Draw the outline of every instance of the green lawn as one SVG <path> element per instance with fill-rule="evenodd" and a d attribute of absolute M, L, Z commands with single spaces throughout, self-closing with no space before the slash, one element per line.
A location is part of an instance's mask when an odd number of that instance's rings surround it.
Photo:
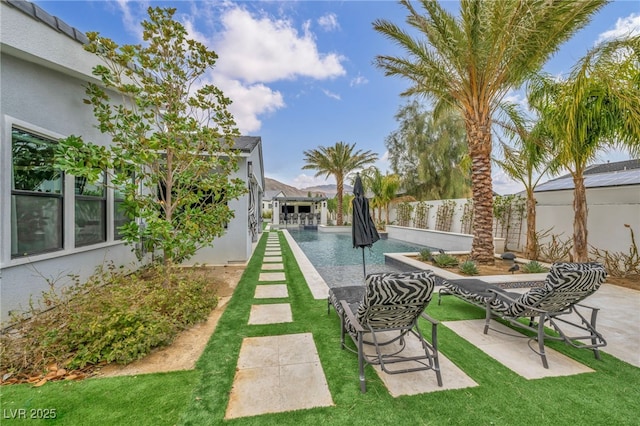
<path fill-rule="evenodd" d="M 356 356 L 339 348 L 339 319 L 333 311 L 327 316 L 326 300 L 314 300 L 285 240 L 281 240 L 294 322 L 286 324 L 247 326 L 251 304 L 283 302 L 253 299 L 266 243 L 265 233 L 229 304 L 194 371 L 87 380 L 80 382 L 54 382 L 39 388 L 22 385 L 1 387 L 2 424 L 26 424 L 55 423 L 67 425 L 175 425 L 208 425 L 226 423 L 237 425 L 303 425 L 312 424 L 343 425 L 386 425 L 407 424 L 430 425 L 458 424 L 465 425 L 635 425 L 640 408 L 640 369 L 602 353 L 602 361 L 595 360 L 591 351 L 574 349 L 552 341 L 549 346 L 594 369 L 594 373 L 526 381 L 443 326 L 439 327 L 440 351 L 478 383 L 479 387 L 395 398 L 390 396 L 372 368 L 367 368 L 367 394 L 360 394 Z M 312 332 L 335 406 L 237 419 L 227 422 L 223 420 L 235 371 L 238 355 L 243 337 Z M 483 318 L 484 312 L 452 297 L 439 307 L 434 300 L 426 311 L 439 320 Z M 37 409 L 55 409 L 57 420 L 9 419 L 17 415 L 43 414 Z"/>

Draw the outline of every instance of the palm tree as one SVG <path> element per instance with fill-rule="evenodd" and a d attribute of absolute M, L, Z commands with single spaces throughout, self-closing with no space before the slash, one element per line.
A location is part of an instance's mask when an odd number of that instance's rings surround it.
<path fill-rule="evenodd" d="M 449 108 L 458 109 L 464 118 L 472 173 L 472 192 L 474 203 L 474 236 L 471 255 L 480 263 L 492 263 L 494 252 L 492 233 L 493 192 L 491 174 L 491 161 L 492 143 L 491 138 L 492 116 L 501 100 L 508 91 L 521 85 L 531 73 L 537 71 L 556 50 L 578 30 L 587 24 L 591 16 L 606 4 L 605 0 L 573 2 L 569 1 L 504 1 L 462 0 L 459 19 L 452 15 L 436 2 L 428 0 L 419 1 L 426 14 L 420 14 L 409 0 L 400 0 L 409 12 L 406 22 L 425 37 L 420 40 L 398 26 L 386 20 L 375 20 L 374 29 L 405 49 L 408 58 L 381 55 L 376 57 L 376 64 L 389 76 L 400 76 L 408 79 L 413 83 L 402 95 L 420 95 L 435 101 L 434 111 L 438 113 Z"/>
<path fill-rule="evenodd" d="M 343 202 L 344 178 L 351 172 L 374 162 L 378 160 L 378 155 L 369 151 L 358 150 L 354 152 L 355 144 L 347 144 L 341 141 L 332 146 L 304 151 L 304 159 L 307 164 L 302 169 L 317 169 L 316 177 L 324 174 L 327 177 L 333 175 L 336 180 L 337 190 L 337 226 L 343 225 Z"/>
<path fill-rule="evenodd" d="M 391 202 L 396 199 L 398 190 L 400 187 L 400 180 L 398 176 L 394 174 L 387 174 L 383 178 L 382 187 L 383 185 L 383 192 L 381 202 L 385 208 L 385 221 L 388 225 L 389 221 L 389 207 Z"/>
<path fill-rule="evenodd" d="M 495 121 L 515 143 L 515 148 L 503 142 L 501 144 L 504 159 L 493 159 L 503 169 L 508 176 L 524 185 L 526 194 L 527 229 L 526 233 L 527 237 L 524 256 L 529 259 L 536 259 L 538 251 L 536 233 L 536 203 L 534 192 L 536 187 L 549 168 L 550 155 L 547 147 L 538 134 L 538 127 L 527 123 L 523 113 L 511 104 L 502 107 L 509 121 Z"/>
<path fill-rule="evenodd" d="M 382 207 L 384 207 L 382 200 L 384 191 L 383 182 L 384 176 L 378 168 L 373 165 L 362 172 L 362 180 L 365 191 L 369 190 L 374 195 L 370 201 L 370 205 L 373 211 L 372 220 L 376 221 L 375 209 L 378 209 L 378 221 L 382 221 Z"/>
<path fill-rule="evenodd" d="M 541 75 L 531 81 L 528 92 L 529 103 L 541 113 L 541 132 L 548 137 L 554 159 L 551 170 L 556 173 L 566 168 L 573 178 L 574 186 L 573 256 L 575 261 L 584 262 L 588 260 L 587 225 L 587 205 L 584 172 L 589 163 L 595 159 L 598 151 L 603 148 L 626 147 L 636 156 L 640 155 L 640 69 L 638 59 L 640 52 L 640 35 L 621 40 L 615 40 L 597 46 L 578 62 L 566 79 L 558 79 L 548 75 Z"/>

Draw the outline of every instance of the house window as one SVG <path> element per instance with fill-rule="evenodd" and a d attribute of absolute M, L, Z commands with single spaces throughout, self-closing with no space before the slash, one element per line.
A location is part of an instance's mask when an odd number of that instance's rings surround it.
<path fill-rule="evenodd" d="M 55 141 L 50 140 L 17 128 L 12 128 L 12 175 L 11 198 L 11 257 L 15 258 L 63 249 L 63 172 L 54 169 L 53 162 L 55 146 Z"/>
<path fill-rule="evenodd" d="M 125 184 L 121 185 L 114 185 L 114 240 L 120 240 L 124 238 L 121 228 L 133 220 L 133 218 L 127 214 L 124 204 L 125 196 L 124 189 L 125 191 Z M 132 172 L 131 175 L 131 182 L 133 182 L 134 177 Z"/>
<path fill-rule="evenodd" d="M 106 241 L 106 197 L 105 174 L 104 171 L 95 183 L 88 183 L 85 177 L 75 177 L 75 243 L 76 247 L 89 245 Z"/>

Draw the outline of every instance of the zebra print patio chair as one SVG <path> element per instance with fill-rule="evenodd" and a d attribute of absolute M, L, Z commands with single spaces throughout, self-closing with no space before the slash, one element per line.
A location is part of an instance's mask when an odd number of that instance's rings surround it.
<path fill-rule="evenodd" d="M 599 348 L 607 345 L 606 340 L 596 329 L 596 320 L 599 309 L 578 303 L 599 289 L 601 285 L 606 279 L 607 272 L 601 263 L 555 263 L 549 272 L 542 287 L 534 288 L 523 294 L 505 291 L 498 287 L 486 284 L 482 287 L 479 280 L 456 280 L 444 282 L 445 287 L 439 294 L 452 294 L 466 301 L 484 308 L 486 312 L 484 330 L 484 334 L 488 333 L 491 318 L 497 317 L 507 321 L 513 325 L 536 333 L 529 341 L 530 348 L 540 355 L 544 367 L 549 369 L 544 346 L 545 340 L 563 341 L 572 347 L 592 349 L 596 359 L 600 359 Z M 590 320 L 585 317 L 578 308 L 590 310 Z M 554 330 L 556 334 L 550 334 L 545 328 L 545 323 Z M 538 343 L 538 351 L 530 345 L 535 339 Z M 572 331 L 564 325 L 575 327 Z M 568 332 L 581 334 L 569 336 Z"/>
<path fill-rule="evenodd" d="M 433 370 L 436 374 L 438 385 L 443 386 L 438 358 L 437 341 L 437 321 L 426 315 L 424 311 L 432 297 L 435 279 L 431 270 L 405 273 L 387 273 L 371 274 L 367 276 L 361 300 L 350 304 L 347 300 L 340 300 L 341 326 L 341 348 L 350 350 L 358 355 L 361 392 L 366 392 L 364 369 L 365 364 L 379 365 L 385 373 L 394 374 L 425 370 Z M 424 353 L 405 355 L 406 340 L 411 334 L 419 340 Z M 421 316 L 431 323 L 431 343 L 424 338 L 418 326 L 418 320 Z M 349 334 L 357 348 L 357 351 L 347 347 L 345 341 L 345 334 Z M 364 345 L 372 345 L 375 349 L 375 354 L 367 355 L 364 351 Z M 390 368 L 390 364 L 396 364 L 395 368 Z"/>

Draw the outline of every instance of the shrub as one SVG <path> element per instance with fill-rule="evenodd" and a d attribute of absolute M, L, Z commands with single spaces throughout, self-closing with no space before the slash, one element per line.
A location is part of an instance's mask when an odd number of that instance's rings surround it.
<path fill-rule="evenodd" d="M 438 266 L 444 268 L 448 268 L 452 267 L 457 266 L 459 262 L 457 258 L 451 255 L 444 253 L 440 253 L 433 258 L 434 263 Z"/>
<path fill-rule="evenodd" d="M 521 266 L 521 270 L 525 273 L 538 273 L 547 272 L 550 270 L 549 269 L 543 266 L 538 262 L 534 260 L 533 260 Z"/>
<path fill-rule="evenodd" d="M 419 253 L 419 255 L 418 256 L 421 261 L 432 261 L 433 259 L 433 257 L 431 251 L 428 249 L 422 249 Z"/>
<path fill-rule="evenodd" d="M 463 274 L 468 275 L 478 275 L 479 273 L 477 266 L 475 262 L 470 260 L 466 260 L 468 261 L 465 261 L 459 265 L 459 269 Z"/>
<path fill-rule="evenodd" d="M 12 373 L 18 375 L 37 375 L 43 373 L 48 365 L 55 364 L 69 370 L 76 369 L 104 362 L 128 363 L 146 356 L 153 348 L 169 344 L 179 332 L 195 323 L 206 319 L 217 303 L 212 280 L 196 269 L 165 273 L 161 270 L 151 267 L 129 275 L 119 272 L 101 270 L 82 285 L 76 284 L 58 294 L 54 290 L 54 283 L 50 283 L 51 289 L 43 294 L 43 306 L 56 306 L 48 310 L 33 307 L 22 317 L 13 317 L 11 326 L 0 336 L 2 363 L 0 370 L 1 374 Z"/>

